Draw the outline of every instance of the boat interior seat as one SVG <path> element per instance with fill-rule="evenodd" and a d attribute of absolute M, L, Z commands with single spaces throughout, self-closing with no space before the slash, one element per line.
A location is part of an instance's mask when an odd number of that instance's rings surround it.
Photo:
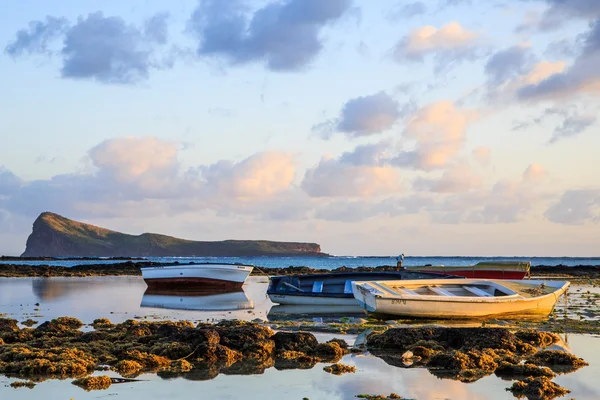
<path fill-rule="evenodd" d="M 315 281 L 313 284 L 312 288 L 312 292 L 317 293 L 321 293 L 323 289 L 323 281 Z"/>
<path fill-rule="evenodd" d="M 434 286 L 428 286 L 427 288 L 432 291 L 438 294 L 438 295 L 447 296 L 454 296 L 456 295 L 442 288 Z"/>
<path fill-rule="evenodd" d="M 487 292 L 476 287 L 468 286 L 464 285 L 466 286 L 463 286 L 464 289 L 478 296 L 485 297 L 493 297 L 493 295 Z"/>
<path fill-rule="evenodd" d="M 350 280 L 346 280 L 345 283 L 344 290 L 344 294 L 351 294 L 352 292 L 352 281 Z"/>
<path fill-rule="evenodd" d="M 399 287 L 395 290 L 401 294 L 419 295 L 420 294 L 410 289 L 403 287 Z"/>

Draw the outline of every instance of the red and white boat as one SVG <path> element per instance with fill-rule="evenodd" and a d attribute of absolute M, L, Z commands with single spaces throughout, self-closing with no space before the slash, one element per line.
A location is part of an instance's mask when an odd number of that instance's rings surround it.
<path fill-rule="evenodd" d="M 172 264 L 154 265 L 141 268 L 142 276 L 148 287 L 196 287 L 231 288 L 238 288 L 242 286 L 254 267 L 249 265 L 235 264 L 212 263 L 190 264 L 178 264 Z"/>
<path fill-rule="evenodd" d="M 521 280 L 530 275 L 531 262 L 487 261 L 472 265 L 464 266 L 435 266 L 431 265 L 421 266 L 405 266 L 404 268 L 409 271 L 428 272 L 436 273 L 459 276 L 476 279 L 498 279 Z"/>

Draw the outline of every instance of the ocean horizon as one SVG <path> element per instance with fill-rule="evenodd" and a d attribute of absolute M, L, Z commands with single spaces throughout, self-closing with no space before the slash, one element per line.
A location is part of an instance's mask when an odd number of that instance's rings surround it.
<path fill-rule="evenodd" d="M 396 256 L 336 256 L 320 257 L 298 256 L 267 256 L 245 257 L 191 257 L 143 257 L 144 260 L 163 263 L 171 263 L 175 262 L 186 263 L 204 263 L 208 262 L 237 263 L 253 265 L 258 267 L 279 268 L 293 266 L 297 267 L 302 266 L 321 269 L 333 269 L 341 267 L 355 268 L 363 266 L 372 267 L 387 265 L 396 265 Z M 407 266 L 428 265 L 464 266 L 486 261 L 530 261 L 533 266 L 567 266 L 571 267 L 580 266 L 600 266 L 600 257 L 554 257 L 498 256 L 405 256 L 403 264 Z M 93 259 L 76 259 L 62 260 L 58 258 L 54 260 L 1 260 L 0 264 L 17 264 L 62 266 L 71 267 L 77 265 L 102 264 L 111 264 L 124 262 L 123 260 L 103 258 Z"/>

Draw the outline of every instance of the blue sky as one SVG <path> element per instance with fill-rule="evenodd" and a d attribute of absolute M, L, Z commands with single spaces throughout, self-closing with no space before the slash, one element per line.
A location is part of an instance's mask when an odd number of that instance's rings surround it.
<path fill-rule="evenodd" d="M 181 1 L 173 2 L 36 1 L 10 4 L 0 16 L 0 79 L 1 95 L 0 146 L 0 254 L 20 254 L 35 217 L 44 210 L 129 233 L 152 231 L 198 240 L 263 239 L 319 242 L 327 253 L 351 255 L 417 254 L 422 255 L 596 255 L 600 226 L 600 170 L 597 165 L 600 73 L 600 4 L 593 0 L 479 0 L 378 1 L 340 0 L 232 1 Z"/>

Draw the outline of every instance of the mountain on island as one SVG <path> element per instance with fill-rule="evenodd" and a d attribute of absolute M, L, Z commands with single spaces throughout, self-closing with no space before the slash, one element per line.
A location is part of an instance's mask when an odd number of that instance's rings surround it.
<path fill-rule="evenodd" d="M 130 235 L 72 220 L 51 212 L 44 212 L 38 216 L 33 225 L 33 230 L 27 240 L 26 247 L 23 257 L 35 257 L 48 256 L 55 257 L 76 256 L 89 257 L 136 256 L 172 256 L 176 257 L 193 256 L 326 256 L 321 251 L 320 245 L 315 243 L 285 242 L 258 240 L 192 241 L 154 233 L 144 233 L 140 235 Z"/>

